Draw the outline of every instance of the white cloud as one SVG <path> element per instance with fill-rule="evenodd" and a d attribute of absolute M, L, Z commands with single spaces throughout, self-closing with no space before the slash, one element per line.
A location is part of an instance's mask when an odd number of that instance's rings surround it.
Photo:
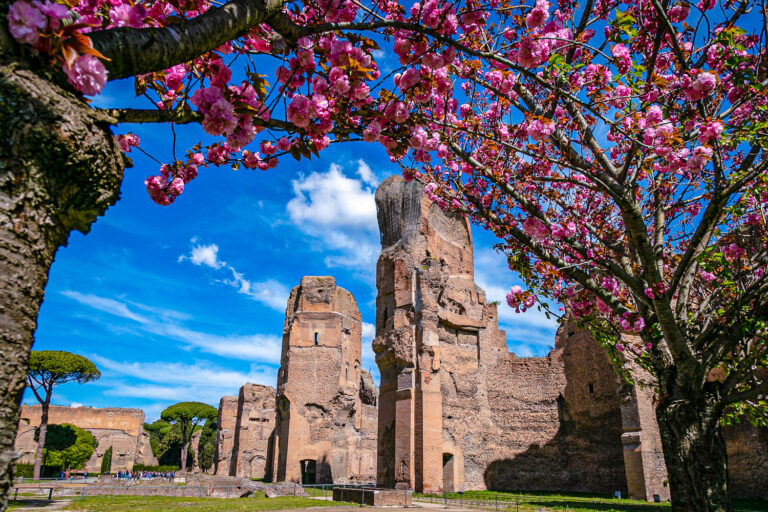
<path fill-rule="evenodd" d="M 82 403 L 76 402 L 72 402 L 70 405 L 70 407 L 77 408 L 84 406 L 83 405 Z"/>
<path fill-rule="evenodd" d="M 258 334 L 250 335 L 217 335 L 191 329 L 177 323 L 175 319 L 157 315 L 140 315 L 132 311 L 126 302 L 73 291 L 64 291 L 62 294 L 82 304 L 114 316 L 134 321 L 138 324 L 139 330 L 178 341 L 188 349 L 196 348 L 204 352 L 221 356 L 275 364 L 279 362 L 282 341 L 279 336 Z M 162 311 L 162 309 L 145 306 L 146 311 Z"/>
<path fill-rule="evenodd" d="M 189 257 L 190 261 L 197 266 L 204 265 L 216 269 L 225 265 L 225 262 L 218 260 L 218 246 L 214 243 L 209 245 L 197 245 L 193 248 Z"/>
<path fill-rule="evenodd" d="M 272 309 L 281 312 L 285 310 L 288 297 L 290 291 L 288 287 L 272 278 L 262 282 L 252 281 L 246 278 L 244 273 L 238 272 L 234 267 L 219 259 L 218 254 L 219 247 L 215 244 L 203 245 L 198 244 L 192 248 L 189 255 L 180 255 L 177 261 L 182 262 L 188 260 L 197 266 L 204 265 L 214 269 L 227 269 L 231 274 L 232 278 L 222 278 L 215 281 L 237 288 L 238 293 L 248 296 Z M 196 243 L 198 237 L 193 237 L 190 242 Z"/>
<path fill-rule="evenodd" d="M 353 227 L 367 229 L 377 229 L 376 208 L 371 187 L 374 183 L 348 178 L 343 174 L 339 165 L 332 163 L 327 173 L 314 173 L 293 182 L 294 197 L 287 203 L 287 210 L 292 221 L 299 226 L 304 223 L 335 228 L 340 227 Z M 362 176 L 366 174 L 364 170 L 357 172 Z M 370 169 L 363 163 L 367 169 L 370 179 Z"/>
<path fill-rule="evenodd" d="M 89 355 L 90 359 L 96 363 L 103 375 L 99 385 L 105 388 L 104 395 L 155 400 L 161 401 L 144 408 L 147 418 L 157 418 L 165 407 L 179 401 L 202 401 L 217 407 L 221 396 L 237 395 L 239 388 L 247 382 L 275 386 L 278 368 L 271 366 L 253 366 L 249 372 L 240 372 L 212 365 L 204 361 L 191 364 L 158 361 L 150 362 L 131 362 L 117 361 L 96 355 Z M 124 382 L 127 377 L 130 383 Z"/>
<path fill-rule="evenodd" d="M 311 237 L 322 251 L 329 252 L 324 261 L 327 267 L 346 267 L 357 271 L 370 282 L 374 273 L 375 262 L 379 251 L 378 228 L 374 195 L 378 180 L 368 165 L 362 160 L 357 160 L 357 173 L 359 180 L 346 176 L 339 165 L 332 163 L 327 173 L 316 172 L 293 181 L 294 197 L 287 202 L 286 209 L 291 222 L 300 230 Z"/>

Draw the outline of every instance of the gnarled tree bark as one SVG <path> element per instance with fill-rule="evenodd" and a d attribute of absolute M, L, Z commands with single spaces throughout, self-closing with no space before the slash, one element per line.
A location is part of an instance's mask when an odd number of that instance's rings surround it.
<path fill-rule="evenodd" d="M 59 247 L 66 244 L 71 230 L 88 232 L 92 223 L 118 198 L 125 160 L 111 131 L 109 117 L 92 109 L 79 97 L 56 84 L 55 79 L 41 71 L 35 72 L 16 62 L 5 58 L 0 64 L 0 162 L 0 354 L 0 510 L 6 509 L 8 492 L 12 483 L 12 466 L 18 455 L 13 449 L 19 418 L 19 406 L 25 386 L 28 360 L 50 266 Z"/>

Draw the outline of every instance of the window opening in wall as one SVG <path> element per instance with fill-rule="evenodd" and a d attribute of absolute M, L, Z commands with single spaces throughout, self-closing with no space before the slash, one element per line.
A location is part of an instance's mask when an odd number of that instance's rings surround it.
<path fill-rule="evenodd" d="M 589 383 L 588 386 L 588 392 L 590 395 L 594 394 L 594 388 L 593 383 Z"/>
<path fill-rule="evenodd" d="M 314 344 L 317 346 L 319 343 L 319 334 L 320 333 L 316 332 L 314 334 Z"/>

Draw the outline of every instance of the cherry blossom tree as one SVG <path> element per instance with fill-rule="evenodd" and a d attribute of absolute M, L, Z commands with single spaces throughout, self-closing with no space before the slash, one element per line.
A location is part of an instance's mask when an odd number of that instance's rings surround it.
<path fill-rule="evenodd" d="M 587 324 L 618 363 L 638 364 L 655 376 L 658 393 L 657 413 L 674 510 L 730 510 L 726 456 L 720 422 L 744 417 L 764 427 L 768 418 L 768 235 L 766 224 L 768 189 L 765 4 L 703 0 L 698 5 L 650 0 L 617 4 L 595 0 L 578 5 L 559 3 L 557 11 L 541 0 L 533 7 L 496 12 L 473 37 L 460 39 L 459 58 L 448 70 L 449 80 L 463 92 L 440 104 L 419 102 L 424 82 L 405 89 L 411 116 L 423 120 L 412 129 L 411 152 L 401 162 L 406 176 L 426 181 L 426 192 L 443 207 L 464 213 L 496 234 L 512 268 L 523 276 L 528 289 L 512 288 L 506 300 L 520 312 L 551 299 L 569 304 L 569 314 Z M 427 63 L 410 63 L 400 82 L 411 72 L 423 77 Z M 440 161 L 432 163 L 434 148 Z"/>
<path fill-rule="evenodd" d="M 502 237 L 512 268 L 521 272 L 531 290 L 512 290 L 509 305 L 523 309 L 548 296 L 570 302 L 574 316 L 593 321 L 607 337 L 632 332 L 643 342 L 619 341 L 611 348 L 646 365 L 659 378 L 659 415 L 675 507 L 680 510 L 720 510 L 728 507 L 726 463 L 717 421 L 725 414 L 743 412 L 759 418 L 765 384 L 759 368 L 765 362 L 765 159 L 764 26 L 765 11 L 759 3 L 704 0 L 696 6 L 676 0 L 511 3 L 507 0 L 433 0 L 402 4 L 394 0 L 233 0 L 223 5 L 205 0 L 0 0 L 0 126 L 6 135 L 0 144 L 0 273 L 3 277 L 0 379 L 0 506 L 7 492 L 25 367 L 51 260 L 73 228 L 84 232 L 118 197 L 123 168 L 141 141 L 129 132 L 114 138 L 110 127 L 119 123 L 197 123 L 217 141 L 192 147 L 152 172 L 145 182 L 150 199 L 161 205 L 171 205 L 206 167 L 223 165 L 268 171 L 285 158 L 310 158 L 337 141 L 360 140 L 382 144 L 408 177 L 432 182 L 428 190 L 442 205 L 469 214 Z M 147 108 L 90 108 L 82 95 L 97 95 L 109 80 L 134 77 L 136 94 L 149 100 Z M 392 74 L 382 74 L 374 58 L 380 45 L 400 62 Z"/>

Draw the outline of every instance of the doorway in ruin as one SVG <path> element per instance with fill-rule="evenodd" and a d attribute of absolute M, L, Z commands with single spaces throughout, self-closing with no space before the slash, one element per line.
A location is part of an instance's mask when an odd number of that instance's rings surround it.
<path fill-rule="evenodd" d="M 313 485 L 316 483 L 317 471 L 317 461 L 313 459 L 306 459 L 300 461 L 301 469 L 301 481 L 303 485 Z"/>
<path fill-rule="evenodd" d="M 455 492 L 455 481 L 454 476 L 455 472 L 454 463 L 455 459 L 453 454 L 449 453 L 443 453 L 443 490 L 446 492 Z"/>

